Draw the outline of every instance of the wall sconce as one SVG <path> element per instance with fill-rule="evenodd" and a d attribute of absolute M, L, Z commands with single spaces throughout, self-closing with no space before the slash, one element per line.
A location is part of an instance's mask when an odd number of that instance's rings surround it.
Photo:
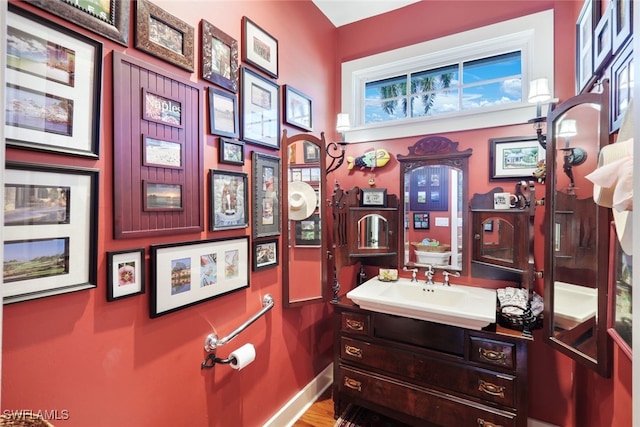
<path fill-rule="evenodd" d="M 350 121 L 348 113 L 339 113 L 337 116 L 336 130 L 341 134 L 341 142 L 330 142 L 327 146 L 326 150 L 327 154 L 331 159 L 331 161 L 326 170 L 327 174 L 339 168 L 344 163 L 346 144 L 344 133 L 350 129 Z"/>
<path fill-rule="evenodd" d="M 532 123 L 536 132 L 539 144 L 546 150 L 546 134 L 542 134 L 543 123 L 546 123 L 546 116 L 542 116 L 542 103 L 546 102 L 551 100 L 551 95 L 547 78 L 539 78 L 530 82 L 529 87 L 528 103 L 536 103 L 536 117 L 528 121 L 528 123 Z"/>
<path fill-rule="evenodd" d="M 565 146 L 558 149 L 564 152 L 564 156 L 563 170 L 570 180 L 569 190 L 569 194 L 573 194 L 573 189 L 575 188 L 575 184 L 572 169 L 574 167 L 583 164 L 587 158 L 587 154 L 585 150 L 579 147 L 570 147 L 570 138 L 578 134 L 576 120 L 570 119 L 565 119 L 560 122 L 560 124 L 557 135 L 560 138 L 565 138 Z"/>

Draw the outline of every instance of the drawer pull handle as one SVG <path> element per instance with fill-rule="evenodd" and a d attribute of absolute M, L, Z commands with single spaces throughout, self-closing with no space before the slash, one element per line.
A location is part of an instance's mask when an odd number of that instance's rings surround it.
<path fill-rule="evenodd" d="M 479 380 L 478 386 L 478 390 L 490 395 L 499 397 L 504 398 L 504 392 L 507 387 L 499 386 L 494 384 L 483 380 Z"/>
<path fill-rule="evenodd" d="M 362 384 L 361 382 L 348 377 L 345 377 L 344 381 L 344 385 L 349 388 L 356 391 L 361 392 L 362 390 Z"/>
<path fill-rule="evenodd" d="M 477 419 L 477 424 L 478 426 L 487 427 L 504 427 L 501 425 L 495 424 L 491 422 L 483 420 L 484 419 L 478 418 Z"/>
<path fill-rule="evenodd" d="M 480 347 L 479 350 L 480 357 L 491 362 L 498 363 L 506 364 L 506 353 L 487 349 Z"/>
<path fill-rule="evenodd" d="M 359 331 L 363 331 L 364 329 L 364 322 L 351 319 L 346 319 L 346 324 L 347 328 L 352 330 Z"/>
<path fill-rule="evenodd" d="M 345 353 L 350 356 L 355 357 L 362 359 L 363 355 L 362 354 L 362 349 L 353 346 L 347 345 L 345 345 Z"/>

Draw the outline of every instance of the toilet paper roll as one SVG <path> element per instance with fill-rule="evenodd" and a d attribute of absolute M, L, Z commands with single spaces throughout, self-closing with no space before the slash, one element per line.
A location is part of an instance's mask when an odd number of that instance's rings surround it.
<path fill-rule="evenodd" d="M 234 351 L 230 353 L 229 358 L 233 359 L 230 365 L 233 369 L 240 370 L 242 369 L 254 361 L 256 354 L 254 346 L 250 343 L 247 343 Z"/>

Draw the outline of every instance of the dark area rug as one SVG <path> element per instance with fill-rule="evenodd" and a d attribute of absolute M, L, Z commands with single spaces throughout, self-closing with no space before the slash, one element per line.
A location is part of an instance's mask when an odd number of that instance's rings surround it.
<path fill-rule="evenodd" d="M 355 405 L 349 404 L 348 405 L 342 414 L 335 423 L 334 427 L 408 427 L 407 425 L 370 410 Z"/>

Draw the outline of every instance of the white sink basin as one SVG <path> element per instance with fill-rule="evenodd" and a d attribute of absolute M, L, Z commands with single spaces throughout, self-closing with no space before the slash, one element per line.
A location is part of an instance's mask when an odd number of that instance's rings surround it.
<path fill-rule="evenodd" d="M 496 291 L 492 290 L 461 285 L 444 286 L 440 282 L 427 289 L 424 281 L 412 282 L 408 279 L 401 278 L 396 282 L 383 282 L 374 277 L 346 294 L 347 297 L 364 309 L 389 314 L 446 324 L 465 328 L 478 330 L 496 321 Z"/>
<path fill-rule="evenodd" d="M 564 282 L 556 281 L 554 284 L 554 326 L 567 330 L 572 328 L 588 320 L 596 315 L 598 301 L 597 300 L 597 290 L 593 288 L 589 288 Z"/>

